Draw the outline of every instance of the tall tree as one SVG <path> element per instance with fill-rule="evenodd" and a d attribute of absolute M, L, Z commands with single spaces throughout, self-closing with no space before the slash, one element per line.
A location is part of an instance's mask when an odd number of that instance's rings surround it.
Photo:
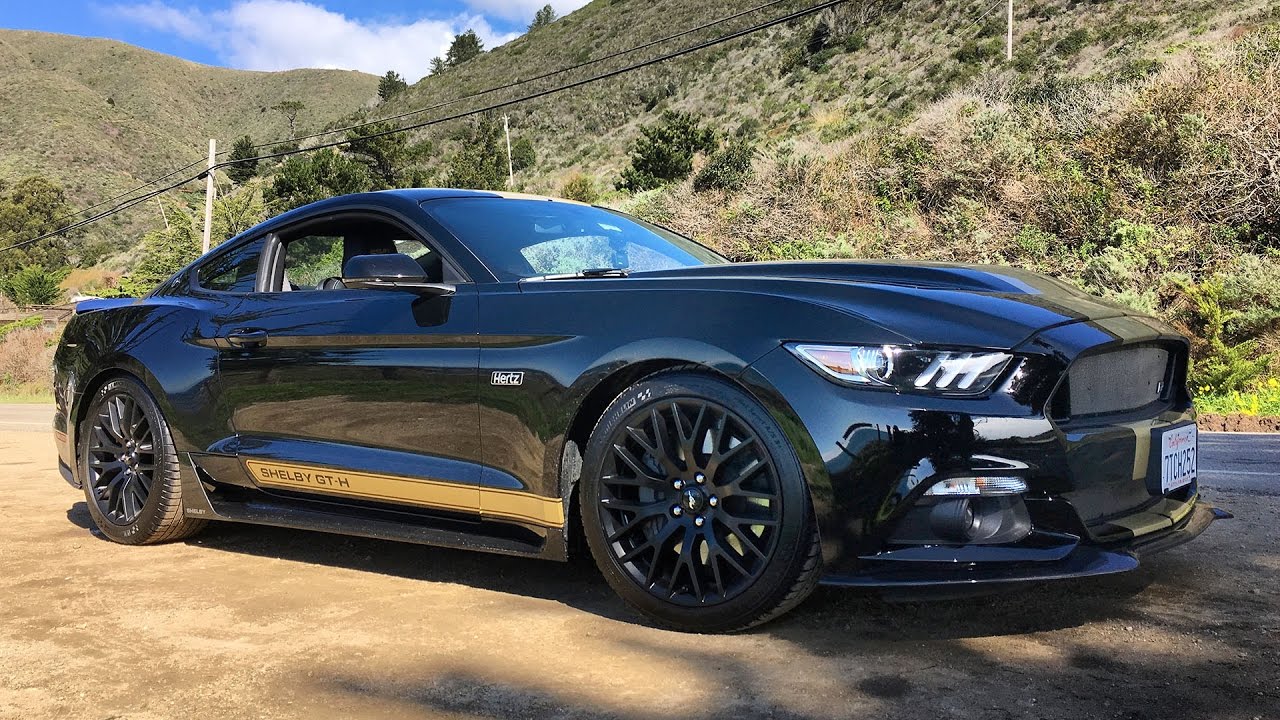
<path fill-rule="evenodd" d="M 265 198 L 275 212 L 281 212 L 323 199 L 334 196 L 371 190 L 374 185 L 364 164 L 331 149 L 326 149 L 304 155 L 293 156 L 283 163 L 265 193 Z"/>
<path fill-rule="evenodd" d="M 291 138 L 296 136 L 296 122 L 298 114 L 307 107 L 303 102 L 295 100 L 285 100 L 270 108 L 281 113 L 285 116 L 288 123 Z"/>
<path fill-rule="evenodd" d="M 67 202 L 63 187 L 38 175 L 20 180 L 10 186 L 0 182 L 0 247 L 6 247 L 59 229 L 75 218 L 67 217 L 72 211 Z M 77 235 L 73 232 L 69 237 L 56 236 L 19 248 L 0 253 L 0 275 L 6 275 L 28 266 L 38 266 L 48 270 L 59 270 L 68 264 L 68 253 Z"/>
<path fill-rule="evenodd" d="M 462 148 L 448 160 L 447 186 L 483 190 L 500 190 L 506 187 L 508 177 L 505 149 L 502 145 L 502 129 L 494 119 L 485 116 L 472 125 L 460 138 Z"/>
<path fill-rule="evenodd" d="M 549 3 L 535 13 L 534 21 L 529 25 L 528 30 L 530 32 L 551 24 L 557 19 L 557 15 L 553 7 Z"/>
<path fill-rule="evenodd" d="M 444 62 L 450 68 L 455 67 L 479 56 L 484 50 L 482 41 L 474 30 L 469 29 L 464 32 L 455 36 L 446 54 Z"/>
<path fill-rule="evenodd" d="M 347 134 L 348 145 L 347 151 L 366 167 L 376 189 L 388 189 L 401 186 L 409 178 L 412 166 L 421 160 L 431 149 L 430 143 L 411 143 L 406 132 L 391 132 L 396 126 L 389 122 L 381 122 L 352 129 Z"/>
<path fill-rule="evenodd" d="M 378 93 L 381 100 L 386 101 L 407 90 L 408 84 L 403 77 L 393 70 L 388 70 L 386 74 L 382 77 L 379 83 Z"/>
<path fill-rule="evenodd" d="M 438 56 L 431 59 L 430 64 L 429 74 L 433 76 L 441 73 L 448 69 L 444 60 Z"/>
<path fill-rule="evenodd" d="M 250 136 L 244 135 L 234 143 L 229 159 L 231 163 L 227 168 L 227 174 L 235 184 L 243 184 L 254 177 L 257 171 L 259 161 L 255 159 L 256 155 L 253 146 L 253 142 Z"/>

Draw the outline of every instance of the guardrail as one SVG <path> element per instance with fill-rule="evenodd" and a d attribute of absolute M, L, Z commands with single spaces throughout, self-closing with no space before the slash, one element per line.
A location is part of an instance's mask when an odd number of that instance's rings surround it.
<path fill-rule="evenodd" d="M 74 314 L 74 304 L 52 306 L 39 305 L 23 308 L 12 308 L 0 310 L 0 324 L 25 319 L 37 315 L 41 317 L 46 324 L 63 324 Z"/>

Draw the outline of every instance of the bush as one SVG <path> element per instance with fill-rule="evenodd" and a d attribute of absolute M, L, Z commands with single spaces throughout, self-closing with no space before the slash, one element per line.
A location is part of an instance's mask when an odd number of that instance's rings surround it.
<path fill-rule="evenodd" d="M 746 140 L 735 139 L 711 155 L 706 164 L 694 177 L 693 186 L 695 191 L 719 190 L 734 191 L 741 190 L 753 176 L 753 162 L 756 152 L 754 145 Z"/>
<path fill-rule="evenodd" d="M 619 189 L 636 192 L 658 188 L 663 185 L 685 179 L 692 173 L 693 157 L 698 153 L 713 152 L 716 148 L 716 133 L 711 129 L 703 126 L 693 114 L 669 112 L 664 113 L 659 123 L 641 127 L 641 135 L 630 148 L 631 164 L 624 171 L 618 185 Z"/>
<path fill-rule="evenodd" d="M 0 393 L 40 393 L 47 392 L 52 382 L 52 371 L 53 357 L 56 347 L 57 333 L 40 327 L 18 329 L 5 334 L 0 340 Z"/>
<path fill-rule="evenodd" d="M 67 270 L 51 271 L 39 266 L 31 265 L 0 279 L 0 293 L 20 307 L 39 305 L 53 305 L 63 300 L 63 292 L 59 285 L 68 272 Z"/>
<path fill-rule="evenodd" d="M 581 173 L 576 173 L 567 179 L 562 186 L 560 194 L 563 198 L 595 205 L 600 199 L 600 192 L 595 181 L 591 176 Z"/>

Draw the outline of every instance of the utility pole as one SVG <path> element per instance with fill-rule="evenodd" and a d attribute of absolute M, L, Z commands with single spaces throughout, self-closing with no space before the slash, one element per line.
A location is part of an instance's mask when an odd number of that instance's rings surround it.
<path fill-rule="evenodd" d="M 208 168 L 206 176 L 206 192 L 202 249 L 202 254 L 207 254 L 210 248 L 212 214 L 215 190 L 214 173 L 214 166 L 216 162 L 216 139 L 210 138 L 209 143 Z"/>
<path fill-rule="evenodd" d="M 1008 0 L 1007 7 L 1007 61 L 1013 61 L 1014 22 L 1014 0 Z"/>
<path fill-rule="evenodd" d="M 504 130 L 506 141 L 509 171 L 509 187 L 514 187 L 514 168 L 509 126 L 509 116 L 504 114 L 503 118 L 504 122 Z"/>

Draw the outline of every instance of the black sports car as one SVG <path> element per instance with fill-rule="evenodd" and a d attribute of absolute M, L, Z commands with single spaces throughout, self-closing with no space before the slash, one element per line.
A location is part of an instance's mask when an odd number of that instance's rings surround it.
<path fill-rule="evenodd" d="M 1007 268 L 888 262 L 733 263 L 684 237 L 615 211 L 563 201 L 460 190 L 405 190 L 334 198 L 270 219 L 197 260 L 142 299 L 81 302 L 56 354 L 56 438 L 65 477 L 83 490 L 99 530 L 115 541 L 138 544 L 185 538 L 211 519 L 266 524 L 564 560 L 582 537 L 609 583 L 626 601 L 659 624 L 692 631 L 729 631 L 762 623 L 798 605 L 817 584 L 909 589 L 1081 577 L 1133 569 L 1139 555 L 1190 540 L 1223 514 L 1197 493 L 1195 415 L 1186 387 L 1188 343 L 1168 326 L 1035 274 Z"/>

